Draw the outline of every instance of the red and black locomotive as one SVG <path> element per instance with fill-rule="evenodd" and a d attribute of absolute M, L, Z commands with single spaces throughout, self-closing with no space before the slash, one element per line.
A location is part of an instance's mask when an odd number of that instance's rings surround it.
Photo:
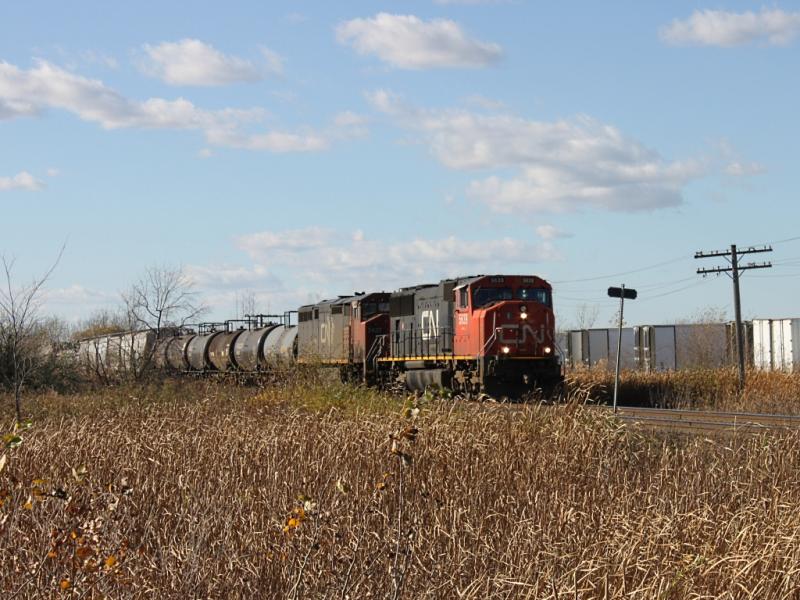
<path fill-rule="evenodd" d="M 297 360 L 339 367 L 343 377 L 383 386 L 403 384 L 410 389 L 420 390 L 433 385 L 462 392 L 501 395 L 521 393 L 538 387 L 547 389 L 561 381 L 561 366 L 555 350 L 555 330 L 551 285 L 537 276 L 491 275 L 444 280 L 439 283 L 404 288 L 392 293 L 359 294 L 301 307 L 298 312 Z"/>

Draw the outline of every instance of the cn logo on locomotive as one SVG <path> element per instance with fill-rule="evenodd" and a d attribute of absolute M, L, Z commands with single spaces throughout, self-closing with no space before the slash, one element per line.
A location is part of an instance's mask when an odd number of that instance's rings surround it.
<path fill-rule="evenodd" d="M 497 327 L 498 333 L 498 338 L 499 342 L 505 345 L 524 345 L 530 336 L 536 346 L 544 343 L 545 339 L 545 328 L 544 324 L 540 325 L 538 332 L 528 323 L 522 325 L 510 324 L 501 325 Z M 521 335 L 517 335 L 519 331 L 521 331 Z M 512 337 L 510 332 L 514 332 Z"/>
<path fill-rule="evenodd" d="M 420 319 L 420 326 L 422 338 L 424 340 L 435 338 L 438 336 L 439 328 L 439 312 L 437 308 L 436 310 L 426 310 L 421 312 Z"/>

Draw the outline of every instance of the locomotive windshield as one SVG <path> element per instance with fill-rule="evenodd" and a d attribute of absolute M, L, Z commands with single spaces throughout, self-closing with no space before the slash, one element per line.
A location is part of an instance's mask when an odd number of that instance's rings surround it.
<path fill-rule="evenodd" d="M 513 299 L 512 289 L 507 287 L 499 288 L 485 288 L 481 287 L 473 290 L 473 299 L 472 297 L 473 308 L 478 308 L 493 302 L 508 300 Z"/>
<path fill-rule="evenodd" d="M 547 306 L 551 306 L 551 299 L 549 290 L 540 288 L 522 287 L 513 292 L 511 288 L 506 287 L 500 288 L 485 288 L 481 287 L 473 290 L 473 308 L 479 308 L 494 302 L 509 300 L 518 300 L 533 301 Z"/>
<path fill-rule="evenodd" d="M 366 302 L 362 304 L 362 320 L 373 315 L 378 312 L 385 313 L 389 312 L 389 302 L 382 302 L 378 303 L 372 302 Z"/>
<path fill-rule="evenodd" d="M 531 300 L 549 307 L 551 303 L 549 290 L 540 288 L 524 288 L 517 288 L 516 297 L 519 300 Z"/>

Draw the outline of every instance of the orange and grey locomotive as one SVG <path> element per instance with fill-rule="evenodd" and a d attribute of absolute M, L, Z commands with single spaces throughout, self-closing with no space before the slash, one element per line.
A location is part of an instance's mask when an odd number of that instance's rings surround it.
<path fill-rule="evenodd" d="M 439 283 L 405 288 L 393 293 L 362 294 L 305 306 L 299 308 L 298 361 L 339 367 L 343 377 L 389 387 L 401 385 L 418 391 L 432 385 L 470 393 L 485 392 L 494 395 L 520 394 L 538 387 L 548 389 L 562 381 L 561 367 L 555 347 L 555 330 L 551 285 L 537 276 L 492 275 L 443 280 Z"/>

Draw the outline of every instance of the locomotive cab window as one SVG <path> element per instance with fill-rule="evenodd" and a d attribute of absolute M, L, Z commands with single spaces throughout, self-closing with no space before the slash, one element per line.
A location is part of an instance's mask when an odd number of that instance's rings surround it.
<path fill-rule="evenodd" d="M 378 313 L 388 313 L 390 310 L 390 302 L 381 302 L 377 303 L 373 302 L 366 302 L 361 305 L 362 318 L 366 319 Z"/>
<path fill-rule="evenodd" d="M 504 287 L 500 288 L 478 288 L 473 291 L 472 298 L 473 308 L 477 308 L 485 306 L 491 303 L 508 300 L 512 300 L 513 296 L 511 288 Z"/>
<path fill-rule="evenodd" d="M 531 300 L 549 307 L 551 306 L 550 290 L 539 288 L 522 287 L 517 289 L 516 294 L 516 299 L 521 300 Z"/>
<path fill-rule="evenodd" d="M 468 288 L 465 286 L 458 290 L 458 302 L 459 308 L 467 308 L 468 304 Z"/>

